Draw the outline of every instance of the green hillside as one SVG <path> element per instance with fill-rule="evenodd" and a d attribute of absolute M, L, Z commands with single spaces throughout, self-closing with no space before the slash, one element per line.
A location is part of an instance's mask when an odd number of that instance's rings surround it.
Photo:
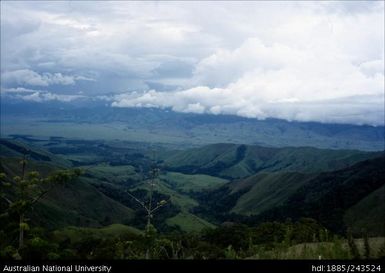
<path fill-rule="evenodd" d="M 27 222 L 31 229 L 26 230 L 26 248 L 20 251 L 22 257 L 66 258 L 145 258 L 150 242 L 152 257 L 169 258 L 176 254 L 183 258 L 204 258 L 255 257 L 268 259 L 277 255 L 288 258 L 311 258 L 320 253 L 326 258 L 352 258 L 354 253 L 346 247 L 341 253 L 341 245 L 347 237 L 346 229 L 350 227 L 355 238 L 363 238 L 366 233 L 370 236 L 384 236 L 385 155 L 379 152 L 374 153 L 345 150 L 323 150 L 312 148 L 274 148 L 229 144 L 220 144 L 176 152 L 165 147 L 155 148 L 162 151 L 156 160 L 151 158 L 151 148 L 134 144 L 72 141 L 62 140 L 56 148 L 72 161 L 68 161 L 39 147 L 14 141 L 0 140 L 0 172 L 6 172 L 8 182 L 21 173 L 21 160 L 26 149 L 29 153 L 26 171 L 38 171 L 43 178 L 55 171 L 72 169 L 73 165 L 80 166 L 83 172 L 80 176 L 66 183 L 58 184 L 31 209 L 26 214 Z M 151 222 L 157 231 L 149 237 L 143 236 L 147 218 L 146 211 L 131 195 L 146 203 L 150 195 L 149 170 L 155 166 L 161 168 L 152 195 L 154 205 L 166 199 L 167 203 L 153 214 Z M 9 257 L 19 250 L 7 246 L 17 246 L 18 218 L 13 215 L 3 216 L 8 223 L 0 229 L 0 247 L 0 257 Z M 373 250 L 372 257 L 381 257 L 380 242 L 369 240 Z M 12 200 L 16 192 L 1 182 L 2 193 Z M 315 246 L 312 254 L 306 255 L 302 248 L 306 244 Z M 84 161 L 73 161 L 74 156 L 87 156 L 87 152 L 94 155 Z M 0 199 L 0 209 L 8 208 L 5 199 Z M 364 248 L 364 240 L 360 240 L 360 250 Z M 327 245 L 334 247 L 330 252 L 325 249 Z"/>
<path fill-rule="evenodd" d="M 168 172 L 161 175 L 154 189 L 159 198 L 167 199 L 170 198 L 170 206 L 165 208 L 160 209 L 158 214 L 154 216 L 154 220 L 160 229 L 167 229 L 175 226 L 179 229 L 186 232 L 195 231 L 199 231 L 207 227 L 215 227 L 212 224 L 190 213 L 190 210 L 199 205 L 197 201 L 186 193 L 191 191 L 199 191 L 217 187 L 227 183 L 227 180 L 206 175 L 186 175 L 179 173 L 174 173 Z M 105 164 L 98 164 L 91 166 L 84 166 L 86 173 L 86 181 L 111 198 L 126 206 L 137 210 L 135 217 L 128 222 L 140 227 L 145 221 L 145 216 L 140 212 L 141 208 L 125 191 L 129 189 L 131 193 L 142 200 L 147 200 L 148 196 L 145 193 L 149 191 L 149 185 L 147 180 L 140 182 L 140 176 L 132 166 L 113 166 Z"/>
<path fill-rule="evenodd" d="M 375 152 L 366 152 L 351 150 L 326 150 L 308 147 L 294 148 L 290 147 L 286 148 L 272 148 L 246 145 L 226 144 L 215 144 L 198 148 L 180 151 L 165 159 L 164 164 L 166 169 L 189 174 L 207 174 L 227 178 L 241 178 L 253 175 L 262 171 L 267 172 L 286 171 L 309 172 L 314 172 L 335 170 L 349 166 L 359 161 L 375 157 L 381 153 Z"/>
<path fill-rule="evenodd" d="M 13 159 L 17 158 L 19 159 L 26 155 L 27 159 L 37 162 L 43 162 L 47 165 L 51 165 L 56 167 L 67 168 L 72 166 L 71 162 L 59 156 L 53 154 L 37 146 L 29 144 L 28 145 L 20 141 L 0 139 L 0 159 Z"/>
<path fill-rule="evenodd" d="M 375 234 L 385 234 L 385 186 L 382 187 L 374 191 L 365 197 L 356 204 L 347 210 L 344 216 L 344 221 L 347 226 L 351 227 L 353 232 L 358 234 L 360 232 L 368 230 Z"/>
<path fill-rule="evenodd" d="M 175 190 L 187 193 L 190 192 L 194 192 L 206 190 L 215 188 L 227 184 L 228 180 L 217 177 L 201 174 L 190 175 L 181 173 L 173 172 L 167 172 L 159 177 L 164 181 L 171 186 Z"/>
<path fill-rule="evenodd" d="M 133 210 L 104 195 L 93 186 L 87 182 L 86 178 L 80 177 L 63 185 L 58 184 L 46 195 L 38 202 L 33 211 L 29 212 L 31 220 L 37 224 L 42 225 L 51 229 L 63 227 L 68 225 L 87 226 L 100 226 L 113 223 L 122 223 L 130 221 L 133 217 Z M 62 169 L 69 166 L 69 162 L 44 150 L 40 149 L 14 141 L 1 140 L 0 172 L 4 172 L 10 178 L 21 174 L 21 168 L 20 161 L 27 147 L 28 152 L 26 169 L 26 173 L 33 171 L 38 171 L 42 177 L 46 177 L 55 170 Z"/>
<path fill-rule="evenodd" d="M 245 188 L 245 185 L 249 184 L 250 189 L 238 199 L 236 205 L 232 208 L 231 212 L 247 215 L 256 215 L 266 210 L 282 204 L 285 201 L 302 186 L 313 179 L 316 174 L 310 174 L 283 172 L 279 172 L 275 173 L 261 173 L 241 181 L 234 182 L 230 188 L 232 189 L 231 194 L 233 194 Z"/>
<path fill-rule="evenodd" d="M 179 213 L 175 216 L 167 219 L 166 223 L 171 226 L 177 226 L 182 230 L 186 232 L 197 232 L 201 231 L 206 228 L 215 228 L 215 225 L 214 225 L 203 219 L 195 215 L 185 211 Z"/>
<path fill-rule="evenodd" d="M 384 153 L 347 150 L 324 150 L 306 147 L 300 148 L 275 148 L 230 144 L 216 144 L 188 150 L 173 152 L 169 150 L 163 154 L 163 161 L 159 161 L 162 170 L 155 191 L 157 201 L 169 199 L 169 203 L 154 216 L 154 222 L 161 231 L 169 231 L 175 228 L 185 232 L 201 230 L 228 221 L 255 223 L 265 221 L 284 220 L 289 217 L 296 219 L 303 217 L 315 218 L 332 230 L 341 231 L 348 225 L 358 230 L 366 227 L 375 235 L 382 233 L 382 217 L 383 205 L 380 201 L 382 194 L 380 189 L 383 185 L 383 157 L 377 157 Z M 118 223 L 128 224 L 143 229 L 145 222 L 145 214 L 132 197 L 125 192 L 128 190 L 142 200 L 147 200 L 149 188 L 146 165 L 151 161 L 142 154 L 148 153 L 148 147 L 141 155 L 139 148 L 134 151 L 116 143 L 112 150 L 116 158 L 123 157 L 133 165 L 111 161 L 106 161 L 82 166 L 84 173 L 80 178 L 65 185 L 58 185 L 40 201 L 31 215 L 37 224 L 53 229 L 69 226 L 98 227 Z M 15 141 L 1 140 L 1 158 L 0 171 L 7 173 L 11 177 L 20 173 L 20 160 L 26 147 L 30 155 L 26 171 L 37 170 L 44 176 L 49 175 L 52 171 L 70 166 L 71 162 L 38 148 Z M 109 146 L 101 143 L 89 143 L 94 147 L 102 147 L 104 155 L 108 156 Z M 81 142 L 83 151 L 87 150 L 87 142 Z M 120 147 L 129 155 L 119 154 Z"/>
<path fill-rule="evenodd" d="M 80 178 L 63 186 L 58 185 L 41 200 L 33 213 L 34 219 L 38 219 L 37 223 L 50 228 L 60 228 L 68 225 L 97 227 L 115 223 L 128 223 L 134 218 L 134 211 L 118 202 L 106 196 L 91 185 L 86 182 Z"/>
<path fill-rule="evenodd" d="M 200 204 L 199 207 L 194 208 L 193 212 L 214 222 L 233 221 L 252 223 L 258 223 L 266 221 L 284 221 L 289 218 L 296 219 L 303 217 L 308 217 L 316 219 L 322 224 L 334 231 L 341 232 L 348 226 L 360 233 L 364 229 L 376 236 L 384 234 L 384 209 L 383 188 L 385 184 L 384 156 L 357 162 L 352 166 L 335 171 L 315 173 L 281 172 L 266 173 L 262 172 L 250 177 L 233 181 L 219 188 L 197 194 L 196 197 Z"/>
<path fill-rule="evenodd" d="M 382 195 L 382 188 L 385 184 L 385 155 L 380 157 L 363 161 L 347 168 L 332 172 L 322 173 L 309 181 L 299 188 L 283 205 L 267 210 L 261 214 L 260 219 L 285 219 L 289 217 L 296 219 L 300 217 L 312 217 L 318 220 L 322 224 L 334 231 L 343 231 L 348 226 L 355 227 L 356 232 L 358 227 L 365 228 L 370 235 L 381 235 L 385 234 L 383 213 L 382 209 L 384 205 Z M 352 216 L 353 212 L 358 214 L 353 217 Z M 365 217 L 357 219 L 360 215 Z"/>
<path fill-rule="evenodd" d="M 165 223 L 170 226 L 176 226 L 183 231 L 187 232 L 196 231 L 200 231 L 205 228 L 210 227 L 215 227 L 214 225 L 203 219 L 189 212 L 200 204 L 196 200 L 182 192 L 179 192 L 170 187 L 168 184 L 160 180 L 159 180 L 155 187 L 155 191 L 159 193 L 169 197 L 171 204 L 178 207 L 177 214 L 165 219 Z M 142 189 L 149 190 L 149 184 L 145 180 L 130 191 L 137 189 Z"/>
<path fill-rule="evenodd" d="M 57 230 L 53 231 L 53 236 L 57 241 L 62 242 L 68 239 L 72 243 L 76 243 L 82 240 L 86 237 L 101 238 L 99 239 L 108 238 L 142 235 L 143 232 L 139 230 L 132 227 L 120 224 L 114 224 L 100 228 L 91 228 L 79 227 L 71 226 Z"/>
<path fill-rule="evenodd" d="M 97 164 L 93 165 L 87 165 L 82 167 L 85 171 L 85 176 L 89 177 L 90 183 L 97 183 L 91 180 L 97 180 L 112 184 L 124 186 L 128 186 L 135 183 L 141 179 L 140 173 L 139 175 L 133 166 L 129 165 L 116 166 L 112 166 L 108 164 Z"/>

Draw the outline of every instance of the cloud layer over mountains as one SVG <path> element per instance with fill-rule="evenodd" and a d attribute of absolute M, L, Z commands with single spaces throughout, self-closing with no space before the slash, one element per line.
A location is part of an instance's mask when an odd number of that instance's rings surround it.
<path fill-rule="evenodd" d="M 71 2 L 1 2 L 1 63 L 2 95 L 17 96 L 26 100 L 43 101 L 57 100 L 70 101 L 77 98 L 107 99 L 113 107 L 151 107 L 170 108 L 174 111 L 217 114 L 230 114 L 261 119 L 269 117 L 303 121 L 313 121 L 378 125 L 384 123 L 384 2 L 241 2 L 144 2 Z"/>

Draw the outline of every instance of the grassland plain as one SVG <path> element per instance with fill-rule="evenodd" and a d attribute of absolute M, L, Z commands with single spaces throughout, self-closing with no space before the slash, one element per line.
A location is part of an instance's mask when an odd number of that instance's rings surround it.
<path fill-rule="evenodd" d="M 382 150 L 384 146 L 384 127 L 362 126 L 338 124 L 327 124 L 311 122 L 291 122 L 275 119 L 258 120 L 224 115 L 215 116 L 202 114 L 176 113 L 171 111 L 159 109 L 131 109 L 104 107 L 99 106 L 94 108 L 72 107 L 66 104 L 57 105 L 56 108 L 41 109 L 41 112 L 35 112 L 36 104 L 24 102 L 20 104 L 6 104 L 6 109 L 2 113 L 2 137 L 17 134 L 31 135 L 41 137 L 58 136 L 91 140 L 101 139 L 112 140 L 147 141 L 151 142 L 178 145 L 183 147 L 219 143 L 254 144 L 273 147 L 297 146 L 310 146 L 322 148 L 374 150 Z"/>

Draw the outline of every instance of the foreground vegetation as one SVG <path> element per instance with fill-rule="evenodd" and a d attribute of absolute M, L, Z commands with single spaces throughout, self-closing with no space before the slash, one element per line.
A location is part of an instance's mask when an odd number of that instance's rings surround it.
<path fill-rule="evenodd" d="M 12 241 L 12 237 L 3 230 L 0 231 L 0 259 L 45 259 L 49 260 L 66 259 L 221 259 L 373 259 L 385 257 L 385 238 L 381 237 L 375 238 L 349 240 L 340 236 L 333 235 L 321 227 L 313 219 L 301 219 L 301 221 L 293 223 L 289 222 L 284 223 L 272 222 L 264 223 L 256 227 L 251 227 L 237 224 L 204 230 L 198 233 L 180 233 L 158 234 L 154 228 L 145 233 L 134 228 L 119 224 L 112 225 L 101 228 L 89 228 L 69 227 L 49 232 L 40 227 L 35 227 L 28 231 L 25 244 L 22 248 L 18 248 Z"/>

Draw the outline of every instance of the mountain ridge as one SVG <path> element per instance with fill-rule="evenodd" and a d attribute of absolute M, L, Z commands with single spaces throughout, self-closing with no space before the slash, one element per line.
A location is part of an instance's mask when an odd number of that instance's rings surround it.
<path fill-rule="evenodd" d="M 164 158 L 164 166 L 167 170 L 176 171 L 189 174 L 200 173 L 235 179 L 250 176 L 262 171 L 268 172 L 281 170 L 292 171 L 313 172 L 337 169 L 349 166 L 361 160 L 374 157 L 381 154 L 381 152 L 366 152 L 354 150 L 340 150 L 322 149 L 311 147 L 288 147 L 280 148 L 264 147 L 256 145 L 243 145 L 224 143 L 219 143 L 181 151 L 177 151 L 171 156 Z"/>

